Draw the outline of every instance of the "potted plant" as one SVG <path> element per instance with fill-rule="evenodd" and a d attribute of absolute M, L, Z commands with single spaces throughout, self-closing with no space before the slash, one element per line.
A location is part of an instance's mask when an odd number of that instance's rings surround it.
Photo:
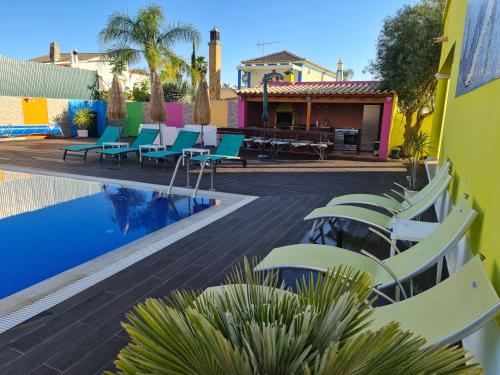
<path fill-rule="evenodd" d="M 398 159 L 400 156 L 401 151 L 402 147 L 401 145 L 396 147 L 395 147 L 391 149 L 390 158 L 393 159 Z"/>
<path fill-rule="evenodd" d="M 95 112 L 88 108 L 82 108 L 77 110 L 74 115 L 73 122 L 78 128 L 77 132 L 79 137 L 84 138 L 88 137 L 88 130 L 93 124 L 95 116 Z"/>
<path fill-rule="evenodd" d="M 428 134 L 420 131 L 418 132 L 412 131 L 407 138 L 406 142 L 407 144 L 407 150 L 410 163 L 409 168 L 410 175 L 408 179 L 409 181 L 410 189 L 415 191 L 418 186 L 417 176 L 418 168 L 420 160 L 429 155 L 428 151 L 430 144 L 430 138 Z"/>

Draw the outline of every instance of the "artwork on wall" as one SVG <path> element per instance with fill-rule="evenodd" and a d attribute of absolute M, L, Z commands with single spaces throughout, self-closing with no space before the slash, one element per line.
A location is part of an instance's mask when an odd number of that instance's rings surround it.
<path fill-rule="evenodd" d="M 461 55 L 458 80 L 456 92 L 456 96 L 464 94 L 476 88 L 494 80 L 500 77 L 500 41 L 500 1 L 494 0 L 468 0 Z"/>

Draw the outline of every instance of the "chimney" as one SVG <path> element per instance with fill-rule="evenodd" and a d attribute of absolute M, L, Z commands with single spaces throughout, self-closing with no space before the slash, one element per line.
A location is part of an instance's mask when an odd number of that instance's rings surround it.
<path fill-rule="evenodd" d="M 211 100 L 220 100 L 221 84 L 221 50 L 220 35 L 220 31 L 214 27 L 210 32 L 209 53 L 209 88 L 210 96 Z"/>
<path fill-rule="evenodd" d="M 337 68 L 336 81 L 342 81 L 344 80 L 343 63 L 342 57 L 341 56 L 337 65 Z"/>
<path fill-rule="evenodd" d="M 53 43 L 50 43 L 50 47 L 49 52 L 50 62 L 54 63 L 60 61 L 61 57 L 60 48 L 59 44 L 55 42 L 51 42 Z"/>
<path fill-rule="evenodd" d="M 75 47 L 71 54 L 71 66 L 73 67 L 77 65 L 79 61 L 78 52 L 76 48 L 77 47 Z"/>

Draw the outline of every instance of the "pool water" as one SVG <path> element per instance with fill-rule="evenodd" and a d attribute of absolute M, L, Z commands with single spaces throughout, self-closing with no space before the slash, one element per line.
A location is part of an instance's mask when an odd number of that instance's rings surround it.
<path fill-rule="evenodd" d="M 0 299 L 22 290 L 44 280 L 157 231 L 216 204 L 216 200 L 177 195 L 167 195 L 158 191 L 137 189 L 121 186 L 49 176 L 23 174 L 0 171 Z"/>

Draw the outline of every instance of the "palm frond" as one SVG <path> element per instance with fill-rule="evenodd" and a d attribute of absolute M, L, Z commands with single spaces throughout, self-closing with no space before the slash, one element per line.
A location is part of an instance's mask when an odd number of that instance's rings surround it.
<path fill-rule="evenodd" d="M 194 43 L 197 47 L 202 37 L 199 32 L 193 25 L 181 23 L 177 23 L 166 27 L 159 37 L 158 44 L 164 45 L 170 47 L 178 42 L 187 42 Z"/>
<path fill-rule="evenodd" d="M 302 279 L 294 293 L 284 288 L 275 273 L 265 274 L 252 272 L 255 263 L 245 259 L 243 266 L 238 266 L 228 278 L 228 284 L 201 292 L 183 290 L 174 292 L 165 300 L 148 299 L 127 315 L 127 322 L 122 325 L 131 337 L 131 343 L 121 350 L 115 363 L 121 374 L 145 374 L 162 373 L 187 375 L 196 374 L 257 374 L 362 375 L 403 374 L 407 375 L 434 374 L 480 374 L 477 365 L 469 365 L 465 350 L 457 347 L 422 347 L 425 342 L 422 338 L 401 330 L 397 323 L 391 323 L 375 332 L 366 330 L 371 307 L 370 292 L 371 281 L 368 275 L 348 267 L 338 267 L 317 278 Z"/>

